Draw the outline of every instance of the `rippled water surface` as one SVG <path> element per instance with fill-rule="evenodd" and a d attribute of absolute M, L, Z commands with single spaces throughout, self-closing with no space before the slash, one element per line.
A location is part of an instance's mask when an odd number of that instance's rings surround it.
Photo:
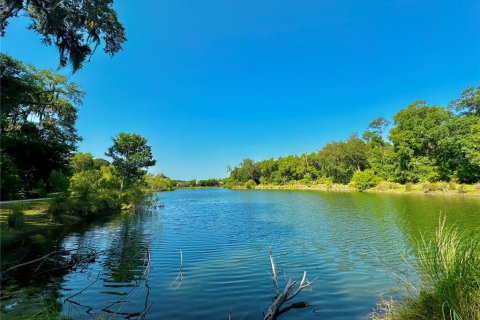
<path fill-rule="evenodd" d="M 444 213 L 449 224 L 455 224 L 464 229 L 480 232 L 480 199 L 471 198 L 416 195 L 390 195 L 351 193 L 270 191 L 236 191 L 221 189 L 198 190 L 182 190 L 158 194 L 159 200 L 165 207 L 137 215 L 125 215 L 106 224 L 94 227 L 85 232 L 71 234 L 64 241 L 64 245 L 71 248 L 78 246 L 102 251 L 101 255 L 86 267 L 64 277 L 60 292 L 64 315 L 79 319 L 93 318 L 99 315 L 113 318 L 182 319 L 229 319 L 259 319 L 270 304 L 274 293 L 268 251 L 271 245 L 280 273 L 280 286 L 290 277 L 300 281 L 303 271 L 307 270 L 309 278 L 319 277 L 317 282 L 291 302 L 306 302 L 308 307 L 292 310 L 282 315 L 281 319 L 365 319 L 381 295 L 398 296 L 403 293 L 395 289 L 403 286 L 395 275 L 405 271 L 412 282 L 417 276 L 410 271 L 399 252 L 410 252 L 420 233 L 431 235 L 438 224 L 439 216 Z"/>

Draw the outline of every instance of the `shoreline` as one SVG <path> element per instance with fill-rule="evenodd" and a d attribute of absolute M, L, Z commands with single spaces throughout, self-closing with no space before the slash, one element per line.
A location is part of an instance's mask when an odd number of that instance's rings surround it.
<path fill-rule="evenodd" d="M 464 185 L 468 188 L 463 192 L 451 190 L 444 191 L 438 190 L 425 192 L 422 188 L 422 184 L 415 184 L 410 191 L 405 191 L 405 185 L 398 185 L 394 188 L 381 190 L 376 187 L 363 191 L 363 193 L 382 194 L 416 195 L 450 196 L 458 196 L 465 197 L 480 198 L 480 190 L 476 189 L 476 185 Z M 309 185 L 299 184 L 275 185 L 264 185 L 260 184 L 250 189 L 251 190 L 277 190 L 300 191 L 311 191 L 334 192 L 356 192 L 360 193 L 361 192 L 347 185 L 334 184 L 333 186 L 329 187 L 323 184 L 313 184 Z M 243 186 L 234 186 L 232 190 L 250 190 Z"/>

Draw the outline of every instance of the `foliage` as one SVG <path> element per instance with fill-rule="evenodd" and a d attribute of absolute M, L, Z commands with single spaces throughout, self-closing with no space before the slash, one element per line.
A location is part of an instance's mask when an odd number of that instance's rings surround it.
<path fill-rule="evenodd" d="M 112 158 L 113 160 L 112 164 L 114 165 L 121 180 L 123 189 L 123 184 L 129 185 L 142 182 L 146 173 L 146 168 L 155 165 L 156 162 L 153 158 L 151 147 L 147 145 L 147 140 L 143 137 L 137 134 L 121 133 L 119 135 L 113 138 L 113 146 L 110 147 L 106 155 Z"/>
<path fill-rule="evenodd" d="M 260 173 L 259 168 L 254 164 L 253 160 L 249 159 L 244 159 L 241 164 L 237 167 L 234 168 L 231 173 L 231 177 L 236 180 L 241 182 L 245 182 L 249 180 L 254 180 L 254 181 L 259 179 Z"/>
<path fill-rule="evenodd" d="M 60 172 L 56 170 L 53 170 L 50 175 L 48 179 L 48 184 L 52 192 L 65 192 L 68 190 L 70 181 L 69 182 L 69 178 Z"/>
<path fill-rule="evenodd" d="M 151 174 L 147 174 L 145 179 L 146 181 L 147 187 L 149 190 L 158 192 L 159 191 L 170 191 L 175 189 L 175 185 L 173 180 L 167 177 L 162 174 L 153 175 Z"/>
<path fill-rule="evenodd" d="M 89 153 L 85 153 L 79 152 L 71 156 L 69 166 L 70 164 L 70 169 L 75 173 L 93 169 L 94 167 L 94 161 L 93 156 Z"/>
<path fill-rule="evenodd" d="M 409 299 L 403 304 L 394 303 L 388 308 L 383 308 L 382 312 L 373 315 L 373 319 L 480 319 L 480 237 L 476 234 L 467 233 L 452 227 L 446 227 L 444 220 L 439 226 L 435 237 L 431 240 L 427 240 L 424 236 L 418 245 L 417 254 L 418 258 L 415 265 L 422 276 L 418 297 Z"/>
<path fill-rule="evenodd" d="M 245 188 L 248 189 L 254 189 L 256 185 L 254 181 L 251 179 L 249 180 L 245 183 Z"/>
<path fill-rule="evenodd" d="M 19 229 L 23 227 L 25 224 L 25 220 L 24 207 L 21 203 L 17 203 L 12 205 L 9 209 L 10 209 L 10 214 L 8 215 L 7 222 L 8 227 L 15 229 Z"/>
<path fill-rule="evenodd" d="M 22 185 L 22 182 L 19 175 L 18 170 L 14 162 L 14 159 L 1 149 L 0 152 L 0 164 L 1 168 L 0 181 L 0 194 L 2 199 L 11 199 L 15 198 L 19 196 L 19 192 Z"/>
<path fill-rule="evenodd" d="M 374 170 L 370 169 L 366 169 L 368 170 L 360 171 L 356 171 L 353 176 L 352 181 L 354 186 L 357 190 L 361 192 L 373 187 L 379 184 L 381 180 L 382 179 L 377 176 L 376 177 Z"/>
<path fill-rule="evenodd" d="M 37 188 L 40 180 L 47 181 L 53 169 L 64 172 L 67 168 L 68 160 L 76 147 L 76 143 L 80 140 L 75 127 L 78 107 L 81 103 L 84 94 L 75 83 L 69 82 L 67 77 L 48 70 L 39 70 L 32 66 L 28 66 L 4 54 L 0 54 L 0 61 L 1 101 L 2 111 L 0 116 L 1 136 L 2 169 L 6 169 L 7 175 L 5 180 L 6 186 L 1 187 L 7 191 L 1 195 L 2 199 L 8 199 L 15 198 L 22 189 L 26 192 L 26 196 L 30 196 L 33 189 Z"/>
<path fill-rule="evenodd" d="M 54 45 L 59 49 L 60 61 L 59 66 L 64 67 L 67 63 L 71 64 L 74 71 L 78 70 L 82 65 L 95 51 L 102 40 L 105 44 L 104 51 L 112 56 L 122 49 L 122 45 L 126 40 L 125 29 L 117 19 L 117 15 L 113 7 L 113 0 L 62 1 L 58 0 L 4 0 L 0 6 L 0 33 L 3 37 L 10 18 L 18 16 L 22 12 L 30 18 L 31 22 L 29 28 L 37 32 L 42 38 L 43 44 Z"/>
<path fill-rule="evenodd" d="M 450 105 L 454 110 L 463 114 L 480 116 L 480 86 L 475 86 L 477 87 L 472 87 L 465 89 L 462 93 L 461 97 L 451 102 Z"/>
<path fill-rule="evenodd" d="M 400 111 L 394 116 L 395 127 L 390 132 L 390 139 L 394 146 L 398 161 L 398 165 L 402 174 L 400 178 L 401 182 L 411 181 L 416 182 L 424 180 L 435 181 L 448 179 L 448 173 L 444 170 L 447 165 L 443 160 L 447 158 L 449 150 L 442 145 L 441 141 L 449 136 L 448 128 L 444 125 L 453 117 L 447 109 L 435 106 L 428 106 L 422 101 L 418 101 L 408 106 L 407 108 Z"/>
<path fill-rule="evenodd" d="M 353 179 L 355 172 L 362 172 L 355 179 L 364 179 L 366 170 L 371 170 L 375 176 L 386 182 L 406 184 L 406 191 L 411 190 L 412 183 L 435 183 L 441 181 L 447 182 L 451 181 L 471 184 L 480 181 L 480 86 L 466 89 L 460 98 L 453 101 L 450 108 L 428 105 L 423 101 L 414 102 L 394 115 L 392 124 L 387 119 L 380 117 L 371 122 L 361 138 L 355 135 L 344 141 L 334 141 L 327 144 L 316 153 L 289 156 L 255 162 L 247 158 L 238 166 L 230 170 L 230 178 L 225 182 L 225 187 L 242 186 L 249 180 L 263 184 L 281 185 L 296 182 L 307 184 L 317 182 L 323 184 L 321 180 L 327 178 L 331 180 L 330 187 L 335 183 L 347 184 L 351 182 L 355 185 Z M 375 185 L 376 179 L 364 185 L 358 181 L 361 190 Z M 390 126 L 389 137 L 385 136 Z M 458 113 L 452 113 L 452 109 Z"/>

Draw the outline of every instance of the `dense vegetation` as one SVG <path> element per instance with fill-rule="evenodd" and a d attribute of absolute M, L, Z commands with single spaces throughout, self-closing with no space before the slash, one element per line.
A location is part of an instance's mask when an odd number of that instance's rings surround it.
<path fill-rule="evenodd" d="M 480 239 L 478 235 L 468 233 L 452 227 L 446 227 L 444 220 L 438 228 L 435 238 L 428 240 L 422 239 L 417 245 L 417 258 L 414 259 L 413 264 L 422 277 L 419 285 L 407 284 L 417 289 L 418 294 L 407 298 L 403 303 L 392 301 L 383 301 L 372 315 L 373 319 L 379 320 L 448 319 L 480 319 Z"/>
<path fill-rule="evenodd" d="M 52 213 L 72 213 L 84 215 L 112 209 L 136 202 L 145 197 L 145 169 L 155 164 L 150 147 L 147 143 L 146 139 L 137 134 L 120 133 L 114 140 L 106 155 L 113 159 L 112 163 L 104 159 L 94 159 L 90 153 L 75 153 L 77 145 L 81 138 L 77 133 L 75 125 L 78 108 L 81 104 L 84 94 L 75 83 L 69 82 L 66 76 L 55 73 L 49 70 L 39 70 L 1 53 L 0 57 L 1 77 L 1 174 L 1 186 L 0 195 L 2 200 L 43 197 L 50 193 L 56 195 L 52 201 Z"/>
<path fill-rule="evenodd" d="M 295 155 L 255 162 L 250 159 L 243 160 L 241 164 L 230 170 L 230 176 L 226 182 L 227 186 L 243 186 L 250 187 L 260 184 L 280 185 L 292 182 L 306 183 L 317 182 L 325 184 L 339 183 L 346 184 L 351 183 L 361 191 L 374 186 L 381 181 L 401 183 L 434 182 L 439 181 L 465 183 L 475 183 L 480 181 L 480 87 L 473 87 L 465 90 L 459 98 L 455 100 L 447 107 L 427 105 L 424 101 L 417 101 L 398 112 L 393 118 L 393 126 L 387 119 L 379 118 L 371 122 L 362 136 L 352 135 L 345 141 L 335 141 L 327 144 L 318 152 Z"/>
<path fill-rule="evenodd" d="M 0 194 L 2 200 L 23 197 L 42 197 L 48 192 L 54 191 L 54 186 L 49 183 L 53 171 L 55 176 L 69 174 L 68 161 L 75 150 L 77 143 L 80 139 L 75 127 L 78 108 L 81 104 L 84 94 L 75 83 L 69 82 L 66 76 L 54 73 L 49 70 L 39 70 L 32 66 L 26 64 L 0 53 L 1 109 L 0 123 L 1 127 L 1 187 Z"/>
<path fill-rule="evenodd" d="M 224 184 L 221 179 L 214 179 L 192 180 L 175 180 L 168 177 L 163 174 L 159 174 L 155 175 L 151 174 L 147 174 L 146 179 L 147 186 L 148 190 L 153 192 L 166 191 L 170 191 L 174 190 L 178 188 L 195 188 L 216 187 L 220 187 Z"/>

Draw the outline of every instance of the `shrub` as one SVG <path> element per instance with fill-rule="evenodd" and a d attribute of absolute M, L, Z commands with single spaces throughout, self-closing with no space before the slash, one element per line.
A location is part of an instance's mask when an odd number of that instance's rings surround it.
<path fill-rule="evenodd" d="M 37 183 L 35 188 L 32 191 L 32 195 L 35 197 L 43 198 L 44 197 L 47 195 L 47 192 L 45 183 L 43 179 L 40 179 Z"/>
<path fill-rule="evenodd" d="M 409 192 L 410 190 L 411 192 L 413 188 L 413 184 L 411 182 L 407 182 L 405 185 L 405 190 Z"/>
<path fill-rule="evenodd" d="M 353 185 L 357 190 L 361 192 L 366 190 L 377 185 L 380 181 L 379 177 L 375 175 L 375 173 L 372 169 L 368 169 L 364 171 L 356 171 L 353 176 L 351 181 Z"/>
<path fill-rule="evenodd" d="M 466 193 L 466 186 L 462 184 L 458 186 L 457 192 L 462 194 Z"/>
<path fill-rule="evenodd" d="M 10 208 L 10 214 L 8 215 L 7 222 L 8 227 L 15 229 L 22 228 L 25 224 L 25 220 L 24 207 L 20 204 L 13 204 Z"/>
<path fill-rule="evenodd" d="M 442 191 L 443 192 L 447 192 L 449 188 L 448 184 L 445 182 L 439 182 L 437 185 L 437 189 Z"/>
<path fill-rule="evenodd" d="M 66 193 L 58 193 L 60 194 L 56 194 L 50 199 L 49 204 L 48 213 L 52 215 L 53 217 L 57 217 L 63 214 L 67 214 L 72 209 L 71 204 L 72 203 L 68 203 L 69 201 L 68 197 Z"/>
<path fill-rule="evenodd" d="M 382 181 L 378 184 L 377 189 L 380 191 L 384 191 L 388 189 L 389 189 L 389 183 L 385 181 Z"/>
<path fill-rule="evenodd" d="M 438 305 L 441 306 L 444 316 L 448 316 L 452 319 L 480 319 L 480 236 L 462 232 L 455 228 L 447 228 L 444 221 L 440 223 L 435 237 L 432 241 L 427 241 L 423 238 L 420 246 L 422 249 L 418 251 L 419 262 L 418 266 L 424 276 L 423 283 L 423 288 L 431 288 L 430 294 L 438 301 Z"/>
<path fill-rule="evenodd" d="M 397 320 L 410 319 L 466 319 L 480 319 L 480 236 L 476 234 L 471 234 L 460 231 L 456 228 L 446 228 L 444 219 L 440 224 L 435 236 L 432 240 L 426 240 L 424 236 L 417 244 L 417 257 L 414 261 L 414 265 L 421 275 L 421 283 L 418 289 L 419 295 L 408 299 L 402 304 L 392 301 L 385 301 L 378 305 L 376 312 L 370 316 L 374 319 Z"/>
<path fill-rule="evenodd" d="M 68 190 L 69 186 L 69 178 L 64 175 L 60 172 L 55 170 L 53 170 L 50 175 L 48 179 L 48 184 L 52 192 L 65 192 Z"/>
<path fill-rule="evenodd" d="M 457 185 L 455 181 L 450 181 L 448 184 L 449 189 L 450 191 L 454 191 L 457 190 Z"/>
<path fill-rule="evenodd" d="M 432 192 L 436 190 L 436 187 L 434 183 L 427 182 L 423 182 L 425 183 L 422 183 L 422 189 L 424 193 L 427 193 Z"/>
<path fill-rule="evenodd" d="M 247 189 L 254 189 L 256 185 L 254 181 L 251 179 L 249 180 L 245 183 L 246 190 Z"/>

